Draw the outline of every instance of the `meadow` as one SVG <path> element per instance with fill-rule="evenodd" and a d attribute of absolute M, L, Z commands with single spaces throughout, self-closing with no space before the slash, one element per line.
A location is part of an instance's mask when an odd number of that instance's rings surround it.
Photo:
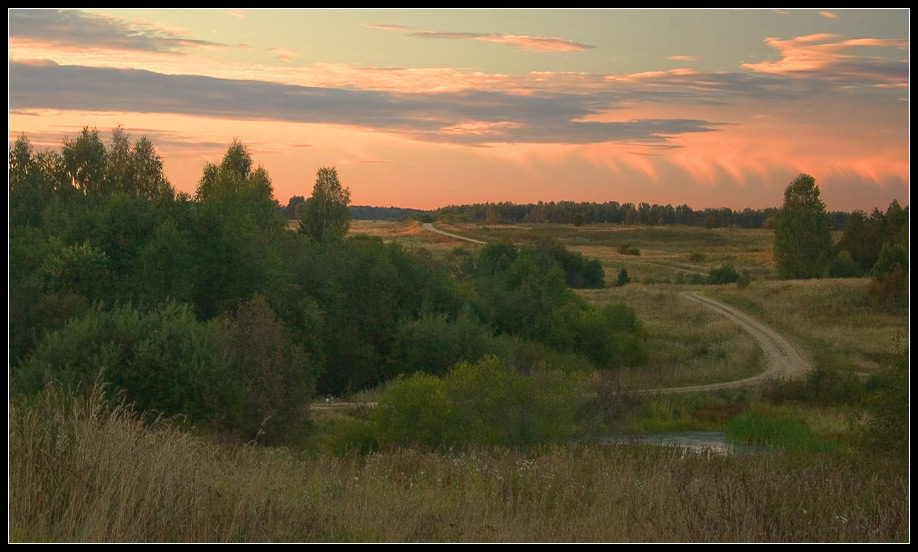
<path fill-rule="evenodd" d="M 142 423 L 131 409 L 99 391 L 77 397 L 52 387 L 10 408 L 10 541 L 44 542 L 903 542 L 909 540 L 908 455 L 873 444 L 883 375 L 907 352 L 908 315 L 872 306 L 866 278 L 785 281 L 774 279 L 770 231 L 721 228 L 437 224 L 440 229 L 486 241 L 505 241 L 521 245 L 552 239 L 603 264 L 606 287 L 578 291 L 579 296 L 596 305 L 625 304 L 634 310 L 646 333 L 649 355 L 645 363 L 604 372 L 568 372 L 565 396 L 574 415 L 573 437 L 562 442 L 520 446 L 364 445 L 376 402 L 386 398 L 389 384 L 310 409 L 310 439 L 292 447 L 223 443 L 174 419 Z M 686 291 L 698 291 L 740 308 L 780 331 L 813 361 L 815 374 L 799 381 L 777 382 L 750 388 L 658 396 L 644 391 L 741 379 L 763 371 L 763 353 L 750 337 L 726 319 L 684 298 Z M 596 439 L 609 434 L 696 429 L 725 431 L 736 440 L 770 446 L 770 453 L 749 455 L 694 454 L 673 448 L 601 444 Z M 455 264 L 483 247 L 427 232 L 416 222 L 353 221 L 351 234 L 368 234 Z M 750 277 L 745 284 L 708 285 L 709 271 L 727 264 Z M 616 287 L 616 275 L 625 268 L 631 282 Z"/>

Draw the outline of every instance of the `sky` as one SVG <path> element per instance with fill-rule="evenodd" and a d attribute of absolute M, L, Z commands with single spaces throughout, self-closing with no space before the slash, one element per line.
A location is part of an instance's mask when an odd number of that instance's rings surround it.
<path fill-rule="evenodd" d="M 292 195 L 310 196 L 319 167 L 335 167 L 354 204 L 431 209 L 457 203 L 579 201 L 688 205 L 694 209 L 780 207 L 786 186 L 801 172 L 814 176 L 828 210 L 884 209 L 894 199 L 909 205 L 909 9 L 759 10 L 565 9 L 323 9 L 8 9 L 8 143 L 25 134 L 36 149 L 57 149 L 85 127 L 97 129 L 106 143 L 118 125 L 134 140 L 147 136 L 164 160 L 165 173 L 177 190 L 194 193 L 206 163 L 218 163 L 234 139 L 242 141 L 271 178 L 276 198 L 284 205 Z"/>

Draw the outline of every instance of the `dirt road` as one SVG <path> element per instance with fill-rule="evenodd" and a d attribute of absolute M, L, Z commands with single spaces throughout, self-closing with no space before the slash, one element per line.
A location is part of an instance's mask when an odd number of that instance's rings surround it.
<path fill-rule="evenodd" d="M 766 370 L 759 375 L 735 381 L 696 386 L 647 390 L 646 393 L 661 393 L 712 390 L 745 386 L 758 383 L 771 379 L 784 379 L 802 375 L 812 369 L 811 363 L 786 340 L 782 335 L 763 323 L 730 306 L 702 295 L 694 291 L 685 293 L 685 297 L 712 311 L 725 317 L 747 332 L 761 347 L 766 357 Z"/>
<path fill-rule="evenodd" d="M 749 316 L 737 309 L 693 291 L 685 293 L 685 297 L 697 303 L 704 308 L 726 317 L 745 331 L 757 342 L 764 352 L 766 361 L 766 370 L 757 376 L 729 382 L 683 387 L 657 389 L 642 391 L 648 393 L 662 393 L 711 390 L 746 386 L 773 379 L 784 379 L 799 376 L 811 370 L 812 366 L 808 359 L 794 348 L 783 336 L 765 324 Z M 461 240 L 484 245 L 486 242 L 439 230 L 430 223 L 424 223 L 423 228 L 427 230 Z"/>
<path fill-rule="evenodd" d="M 434 227 L 432 223 L 423 223 L 422 226 L 423 229 L 437 233 L 443 235 L 456 239 L 473 243 L 480 244 L 484 245 L 486 242 L 470 238 L 456 234 L 443 231 L 438 229 Z"/>

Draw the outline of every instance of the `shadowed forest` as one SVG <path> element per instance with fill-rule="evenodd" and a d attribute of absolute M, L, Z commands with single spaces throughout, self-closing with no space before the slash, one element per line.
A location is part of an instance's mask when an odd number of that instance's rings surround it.
<path fill-rule="evenodd" d="M 62 542 L 419 541 L 908 541 L 908 210 L 896 202 L 870 212 L 826 213 L 813 178 L 802 174 L 789 185 L 781 208 L 737 211 L 639 204 L 484 204 L 446 207 L 432 212 L 351 207 L 349 189 L 332 166 L 304 172 L 303 193 L 283 205 L 274 196 L 270 176 L 241 141 L 233 141 L 220 161 L 205 167 L 194 195 L 174 191 L 152 142 L 115 129 L 108 141 L 89 128 L 57 150 L 37 151 L 24 135 L 9 148 L 10 540 Z M 741 380 L 762 373 L 766 358 L 757 343 L 729 321 L 685 299 L 695 290 L 754 317 L 785 334 L 812 364 L 806 375 L 743 387 L 660 394 L 653 391 Z M 768 451 L 749 455 L 697 454 L 666 447 L 603 444 L 605 436 L 705 430 Z M 485 244 L 469 243 L 425 230 L 428 223 Z"/>

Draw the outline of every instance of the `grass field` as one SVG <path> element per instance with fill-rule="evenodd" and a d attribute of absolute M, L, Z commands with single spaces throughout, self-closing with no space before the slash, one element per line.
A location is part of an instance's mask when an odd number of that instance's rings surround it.
<path fill-rule="evenodd" d="M 859 448 L 861 433 L 870 421 L 855 391 L 843 390 L 830 401 L 811 400 L 805 384 L 656 396 L 623 393 L 629 390 L 696 385 L 745 378 L 763 370 L 763 353 L 755 342 L 732 323 L 686 299 L 683 292 L 697 290 L 740 309 L 778 330 L 822 369 L 860 377 L 882 373 L 908 346 L 909 313 L 883 310 L 870 302 L 867 279 L 787 281 L 773 279 L 771 233 L 765 230 L 528 225 L 437 225 L 444 230 L 488 241 L 503 239 L 524 245 L 549 236 L 603 263 L 608 287 L 577 292 L 593 303 L 626 302 L 648 330 L 649 362 L 612 372 L 582 374 L 580 440 L 532 448 L 386 448 L 365 454 L 332 452 L 314 443 L 301 449 L 219 444 L 205 436 L 180 431 L 166 422 L 144 426 L 128 409 L 104 401 L 99 393 L 81 399 L 53 389 L 28 402 L 11 404 L 9 423 L 9 540 L 17 542 L 907 542 L 909 538 L 909 457 Z M 640 446 L 589 444 L 589 438 L 613 431 L 657 431 L 684 429 L 729 430 L 736 439 L 771 444 L 772 453 L 728 456 Z M 472 251 L 482 247 L 425 231 L 419 223 L 353 221 L 351 230 L 446 256 L 459 247 Z M 312 410 L 316 442 L 348 427 L 371 407 Z M 749 286 L 702 284 L 710 270 L 727 263 L 753 277 Z M 375 403 L 386 391 L 383 387 L 349 399 Z M 632 276 L 630 285 L 611 287 L 621 267 Z"/>
<path fill-rule="evenodd" d="M 30 405 L 13 407 L 10 428 L 10 540 L 17 542 L 687 542 L 900 542 L 908 540 L 907 470 L 904 464 L 887 458 L 831 454 L 727 456 L 686 453 L 677 450 L 608 445 L 562 445 L 527 451 L 504 449 L 441 452 L 402 448 L 367 455 L 319 456 L 257 446 L 223 446 L 171 429 L 166 423 L 147 428 L 123 409 L 107 409 L 97 396 L 75 402 L 51 392 Z"/>

